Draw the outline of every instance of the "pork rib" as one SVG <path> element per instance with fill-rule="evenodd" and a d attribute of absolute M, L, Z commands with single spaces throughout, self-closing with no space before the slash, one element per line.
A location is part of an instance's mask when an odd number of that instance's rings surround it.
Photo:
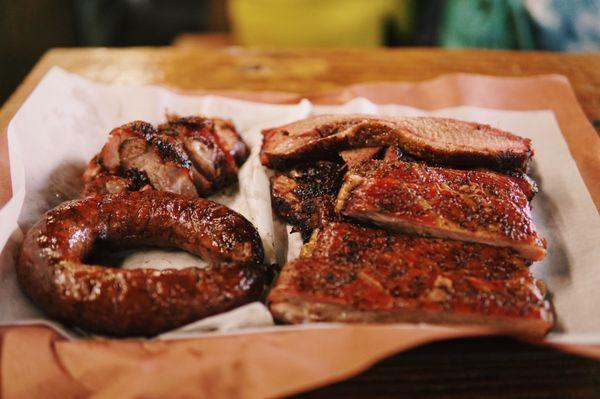
<path fill-rule="evenodd" d="M 545 255 L 545 242 L 538 234 L 532 220 L 527 196 L 511 178 L 497 173 L 481 171 L 470 171 L 431 167 L 426 165 L 399 161 L 391 162 L 374 160 L 363 163 L 348 172 L 338 197 L 336 208 L 343 216 L 373 223 L 391 230 L 421 234 L 513 248 L 523 256 L 533 260 L 541 260 Z"/>
<path fill-rule="evenodd" d="M 263 131 L 264 139 L 260 155 L 262 164 L 275 169 L 288 167 L 299 161 L 325 159 L 342 150 L 360 147 L 375 147 L 383 145 L 398 145 L 409 155 L 439 164 L 466 167 L 481 167 L 505 171 L 526 171 L 533 152 L 530 141 L 487 125 L 444 118 L 422 117 L 377 117 L 365 115 L 324 115 L 306 119 Z"/>
<path fill-rule="evenodd" d="M 511 171 L 504 174 L 519 186 L 523 191 L 530 202 L 538 192 L 538 187 L 535 181 L 524 172 L 516 171 Z M 385 161 L 392 162 L 400 161 L 411 162 L 423 162 L 404 153 L 400 147 L 396 146 L 390 146 L 385 150 L 383 158 Z M 428 165 L 433 166 L 439 166 L 434 163 L 427 162 Z M 486 169 L 479 169 L 482 170 Z"/>
<path fill-rule="evenodd" d="M 286 264 L 268 298 L 270 309 L 277 320 L 289 323 L 324 321 L 353 322 L 421 322 L 451 324 L 477 324 L 486 325 L 510 332 L 542 337 L 551 327 L 553 318 L 549 303 L 544 299 L 543 286 L 530 275 L 527 262 L 510 249 L 463 242 L 388 233 L 382 230 L 366 228 L 344 223 L 330 223 L 314 234 L 303 256 Z"/>

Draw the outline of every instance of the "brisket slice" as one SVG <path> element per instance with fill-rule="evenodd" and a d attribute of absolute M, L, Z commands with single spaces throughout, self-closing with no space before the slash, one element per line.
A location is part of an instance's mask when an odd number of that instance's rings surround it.
<path fill-rule="evenodd" d="M 381 152 L 382 147 L 365 147 L 363 148 L 357 148 L 348 150 L 340 151 L 339 155 L 349 168 L 357 165 L 362 162 L 373 159 Z"/>
<path fill-rule="evenodd" d="M 339 213 L 348 218 L 376 224 L 390 230 L 420 234 L 512 248 L 528 259 L 539 260 L 545 256 L 545 242 L 538 234 L 533 222 L 527 197 L 520 187 L 509 177 L 491 172 L 448 169 L 401 161 L 391 162 L 374 160 L 363 163 L 347 172 L 344 184 L 339 193 L 336 208 Z"/>
<path fill-rule="evenodd" d="M 343 165 L 337 163 L 325 161 L 318 161 L 311 164 L 304 164 L 284 172 L 275 172 L 271 180 L 271 195 L 272 207 L 277 215 L 300 231 L 304 240 L 308 239 L 314 228 L 320 227 L 324 220 L 332 220 L 336 219 L 335 210 L 335 200 L 343 179 Z"/>
<path fill-rule="evenodd" d="M 504 171 L 526 171 L 533 152 L 530 141 L 487 125 L 444 118 L 422 117 L 377 117 L 365 115 L 323 115 L 302 120 L 278 127 L 263 130 L 264 139 L 260 155 L 262 164 L 275 169 L 290 167 L 297 162 L 320 159 L 328 159 L 343 150 L 361 147 L 377 147 L 383 145 L 398 145 L 409 155 L 431 162 L 450 166 L 471 167 L 480 167 Z"/>
<path fill-rule="evenodd" d="M 549 303 L 544 299 L 543 284 L 532 277 L 528 269 L 528 262 L 510 249 L 457 241 L 394 234 L 379 230 L 342 223 L 329 223 L 315 233 L 302 256 L 286 264 L 268 298 L 269 306 L 275 318 L 280 322 L 293 323 L 328 321 L 333 322 L 408 323 L 474 324 L 485 325 L 508 332 L 533 336 L 542 336 L 552 327 L 553 319 Z"/>

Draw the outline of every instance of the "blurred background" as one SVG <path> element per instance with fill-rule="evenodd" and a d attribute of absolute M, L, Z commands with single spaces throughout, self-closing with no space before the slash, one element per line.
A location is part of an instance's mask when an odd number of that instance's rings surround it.
<path fill-rule="evenodd" d="M 598 51 L 600 47 L 600 0 L 228 0 L 0 0 L 0 103 L 4 102 L 43 53 L 51 47 L 96 46 L 143 46 L 167 45 L 213 47 L 234 45 L 323 47 L 434 46 L 454 48 L 494 48 L 523 50 L 578 51 Z"/>

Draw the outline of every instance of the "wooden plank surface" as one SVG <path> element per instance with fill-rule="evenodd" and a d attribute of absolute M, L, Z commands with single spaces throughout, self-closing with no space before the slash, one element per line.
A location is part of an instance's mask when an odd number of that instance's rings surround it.
<path fill-rule="evenodd" d="M 432 78 L 445 73 L 462 72 L 506 76 L 526 76 L 540 74 L 561 74 L 568 77 L 587 116 L 593 119 L 600 119 L 600 54 L 570 54 L 545 52 L 482 51 L 424 49 L 378 50 L 324 49 L 296 50 L 257 49 L 238 47 L 206 48 L 182 48 L 86 49 L 55 49 L 48 52 L 33 71 L 33 79 L 28 79 L 19 91 L 29 92 L 37 80 L 54 64 L 99 81 L 113 83 L 153 83 L 191 90 L 203 89 L 264 90 L 286 91 L 304 93 L 330 89 L 361 82 L 380 81 L 417 81 Z M 21 95 L 10 99 L 6 105 L 10 107 L 20 103 Z"/>
<path fill-rule="evenodd" d="M 429 49 L 376 50 L 301 50 L 250 49 L 237 47 L 213 48 L 190 47 L 183 48 L 89 49 L 55 49 L 46 54 L 19 88 L 0 110 L 0 131 L 5 132 L 8 123 L 20 105 L 42 77 L 54 64 L 97 81 L 111 83 L 159 84 L 185 90 L 269 90 L 305 93 L 331 89 L 355 83 L 375 81 L 415 81 L 432 78 L 444 73 L 461 72 L 508 76 L 521 76 L 556 73 L 568 76 L 587 117 L 598 127 L 600 123 L 600 54 L 569 54 L 496 51 L 448 51 Z M 372 369 L 351 380 L 306 394 L 317 397 L 393 397 L 400 395 L 434 397 L 459 397 L 484 395 L 486 383 L 497 390 L 492 397 L 592 397 L 599 392 L 600 370 L 597 362 L 504 339 L 439 343 L 398 355 L 377 365 Z M 0 186 L 9 179 L 7 172 L 6 135 L 2 134 L 0 146 Z M 10 192 L 0 192 L 0 205 L 8 198 Z"/>

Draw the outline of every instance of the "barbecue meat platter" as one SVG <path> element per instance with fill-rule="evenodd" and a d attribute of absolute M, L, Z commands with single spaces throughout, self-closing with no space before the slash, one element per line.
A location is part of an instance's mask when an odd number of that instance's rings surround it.
<path fill-rule="evenodd" d="M 353 115 L 318 115 L 264 131 L 259 158 L 269 177 L 271 205 L 275 217 L 291 226 L 304 242 L 299 256 L 281 265 L 266 265 L 261 239 L 252 223 L 230 208 L 206 198 L 236 183 L 239 170 L 251 153 L 232 122 L 214 117 L 168 115 L 165 122 L 155 126 L 139 120 L 112 129 L 103 147 L 91 158 L 82 177 L 84 187 L 80 197 L 51 209 L 27 232 L 16 267 L 19 284 L 30 299 L 50 317 L 67 325 L 95 333 L 122 336 L 151 336 L 254 301 L 265 301 L 276 322 L 288 324 L 320 322 L 368 323 L 418 323 L 480 325 L 504 332 L 541 338 L 553 327 L 553 312 L 542 281 L 533 277 L 529 267 L 546 256 L 546 241 L 536 229 L 530 205 L 539 188 L 527 174 L 534 151 L 529 140 L 487 125 L 444 118 Z M 141 245 L 180 249 L 203 258 L 209 265 L 205 268 L 127 270 L 94 264 L 92 254 L 131 248 Z"/>
<path fill-rule="evenodd" d="M 537 192 L 537 185 L 526 175 L 533 152 L 530 141 L 487 125 L 442 118 L 415 117 L 398 118 L 361 115 L 324 115 L 265 130 L 260 158 L 263 164 L 272 169 L 271 192 L 274 213 L 302 233 L 305 243 L 298 258 L 289 260 L 283 267 L 268 297 L 268 303 L 275 318 L 283 323 L 332 322 L 478 324 L 521 335 L 542 336 L 553 326 L 553 316 L 543 282 L 532 277 L 529 268 L 533 262 L 543 259 L 546 253 L 546 241 L 539 234 L 532 219 L 530 201 Z"/>

